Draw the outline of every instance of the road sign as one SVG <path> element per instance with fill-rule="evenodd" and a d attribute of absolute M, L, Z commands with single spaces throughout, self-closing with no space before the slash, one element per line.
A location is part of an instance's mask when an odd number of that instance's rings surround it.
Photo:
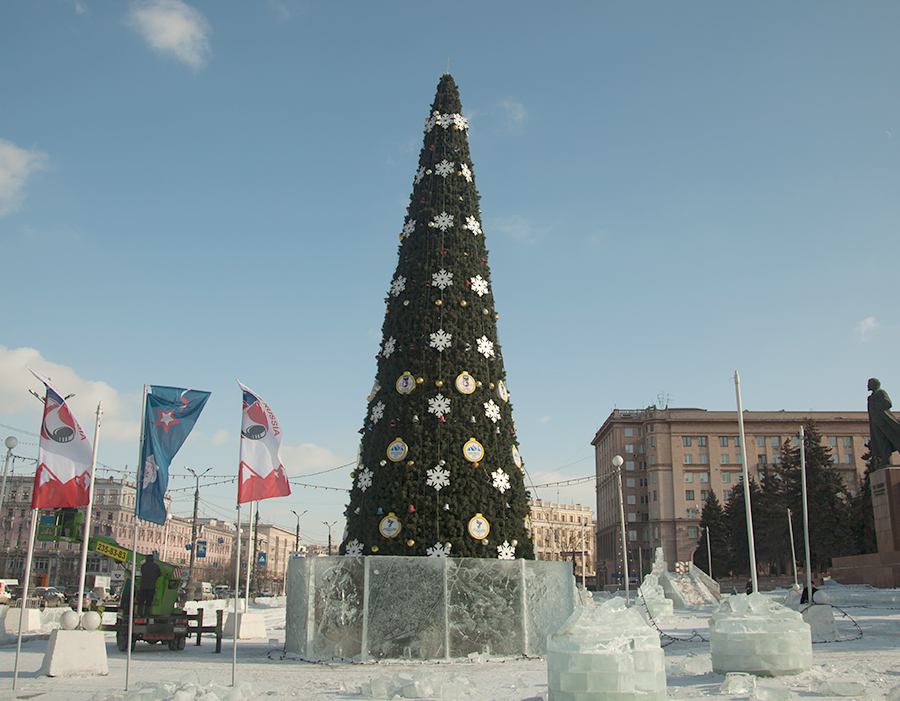
<path fill-rule="evenodd" d="M 207 541 L 197 541 L 196 546 L 196 558 L 205 558 L 207 549 Z"/>
<path fill-rule="evenodd" d="M 257 566 L 267 566 L 267 558 L 265 552 L 257 552 L 257 560 L 256 562 Z"/>

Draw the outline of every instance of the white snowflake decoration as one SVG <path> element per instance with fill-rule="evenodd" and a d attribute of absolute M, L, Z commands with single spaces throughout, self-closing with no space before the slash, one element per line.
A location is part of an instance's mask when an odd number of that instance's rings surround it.
<path fill-rule="evenodd" d="M 376 423 L 383 417 L 384 413 L 385 406 L 383 402 L 379 401 L 372 409 L 370 416 L 373 423 Z"/>
<path fill-rule="evenodd" d="M 471 183 L 473 178 L 472 177 L 472 172 L 467 163 L 463 163 L 461 166 L 461 174 L 467 181 Z"/>
<path fill-rule="evenodd" d="M 391 337 L 384 342 L 382 350 L 382 356 L 385 358 L 389 358 L 396 348 L 396 343 L 395 338 Z"/>
<path fill-rule="evenodd" d="M 442 290 L 451 285 L 452 285 L 453 273 L 449 272 L 442 268 L 439 272 L 432 274 L 432 284 Z"/>
<path fill-rule="evenodd" d="M 480 297 L 485 295 L 488 291 L 488 282 L 479 275 L 477 275 L 470 280 L 472 290 L 477 293 Z"/>
<path fill-rule="evenodd" d="M 451 346 L 452 335 L 447 333 L 442 329 L 438 329 L 440 331 L 430 334 L 430 340 L 429 345 L 440 352 Z"/>
<path fill-rule="evenodd" d="M 491 473 L 493 487 L 497 489 L 502 493 L 510 489 L 510 482 L 509 477 L 503 470 L 498 468 L 496 471 Z"/>
<path fill-rule="evenodd" d="M 505 560 L 515 560 L 515 546 L 511 545 L 508 541 L 504 541 L 502 545 L 497 546 L 498 559 Z"/>
<path fill-rule="evenodd" d="M 357 557 L 362 555 L 363 547 L 365 546 L 354 539 L 348 543 L 345 549 L 345 555 L 351 557 Z"/>
<path fill-rule="evenodd" d="M 404 238 L 411 236 L 414 233 L 416 225 L 416 220 L 410 220 L 403 226 L 403 234 Z"/>
<path fill-rule="evenodd" d="M 467 130 L 468 126 L 468 120 L 460 114 L 456 113 L 452 115 L 452 117 L 454 122 L 458 129 L 463 130 Z"/>
<path fill-rule="evenodd" d="M 435 216 L 433 220 L 433 226 L 442 230 L 440 231 L 445 231 L 453 225 L 454 216 L 442 211 L 440 215 Z"/>
<path fill-rule="evenodd" d="M 419 184 L 423 178 L 425 174 L 426 170 L 424 166 L 421 166 L 417 171 L 414 180 L 414 184 Z"/>
<path fill-rule="evenodd" d="M 373 473 L 368 468 L 364 468 L 357 473 L 357 487 L 364 492 L 372 485 L 372 481 Z"/>
<path fill-rule="evenodd" d="M 465 228 L 471 231 L 476 235 L 483 233 L 481 226 L 477 219 L 473 216 L 469 216 L 464 227 Z"/>
<path fill-rule="evenodd" d="M 435 121 L 437 125 L 442 127 L 446 129 L 451 126 L 454 122 L 454 115 L 450 114 L 442 114 L 435 117 Z"/>
<path fill-rule="evenodd" d="M 435 127 L 436 121 L 434 117 L 430 117 L 430 118 L 425 120 L 424 132 L 429 133 Z"/>
<path fill-rule="evenodd" d="M 450 412 L 450 399 L 445 397 L 439 393 L 435 397 L 428 400 L 428 404 L 429 406 L 428 411 L 433 414 L 438 418 L 441 418 Z"/>
<path fill-rule="evenodd" d="M 440 543 L 436 543 L 425 551 L 429 557 L 448 557 L 452 546 L 451 543 L 442 544 Z"/>
<path fill-rule="evenodd" d="M 494 357 L 494 344 L 485 336 L 483 336 L 477 340 L 477 351 L 486 357 Z"/>
<path fill-rule="evenodd" d="M 449 485 L 449 471 L 445 470 L 439 466 L 437 466 L 427 471 L 427 485 L 438 491 Z"/>
<path fill-rule="evenodd" d="M 435 167 L 435 173 L 445 178 L 454 172 L 455 162 L 450 162 L 445 159 Z"/>
<path fill-rule="evenodd" d="M 486 403 L 484 403 L 485 413 L 486 417 L 490 419 L 493 423 L 497 423 L 501 419 L 500 409 L 498 405 L 491 399 Z"/>
<path fill-rule="evenodd" d="M 403 291 L 405 290 L 406 278 L 402 276 L 397 276 L 392 283 L 391 290 L 391 294 L 396 297 Z"/>

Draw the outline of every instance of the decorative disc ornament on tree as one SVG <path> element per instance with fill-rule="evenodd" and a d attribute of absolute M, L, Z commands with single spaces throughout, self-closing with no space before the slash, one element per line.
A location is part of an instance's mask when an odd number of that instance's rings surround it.
<path fill-rule="evenodd" d="M 398 264 L 388 279 L 387 307 L 378 348 L 376 379 L 365 410 L 356 477 L 351 490 L 342 552 L 402 556 L 534 558 L 533 545 L 526 531 L 528 500 L 499 339 L 486 241 L 467 138 L 468 128 L 453 78 L 444 75 L 425 122 L 423 146 L 412 178 L 413 186 L 407 212 L 389 238 L 399 234 Z M 385 527 L 403 513 L 403 539 Z M 397 391 L 377 391 L 377 387 L 393 387 Z M 493 544 L 486 545 L 489 530 Z"/>

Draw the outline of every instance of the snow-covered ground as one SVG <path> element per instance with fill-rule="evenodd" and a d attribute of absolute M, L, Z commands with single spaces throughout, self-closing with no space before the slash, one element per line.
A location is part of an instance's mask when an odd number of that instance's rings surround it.
<path fill-rule="evenodd" d="M 214 637 L 205 638 L 200 648 L 190 640 L 185 651 L 171 652 L 164 646 L 139 643 L 132 657 L 129 678 L 129 692 L 125 693 L 125 654 L 117 650 L 113 634 L 107 634 L 108 677 L 56 678 L 37 676 L 47 644 L 47 634 L 30 635 L 23 641 L 17 692 L 11 691 L 16 644 L 12 636 L 0 648 L 0 700 L 37 698 L 43 701 L 79 701 L 112 699 L 234 701 L 254 698 L 323 701 L 398 697 L 469 701 L 520 701 L 547 697 L 546 663 L 544 659 L 469 659 L 450 662 L 308 663 L 284 654 L 284 600 L 262 600 L 250 608 L 265 615 L 270 641 L 239 641 L 237 655 L 236 687 L 232 689 L 232 643 L 225 640 L 221 654 L 214 653 Z M 722 691 L 724 677 L 712 674 L 707 629 L 712 606 L 676 611 L 674 616 L 658 622 L 664 634 L 668 695 L 671 700 L 704 696 L 775 701 L 853 697 L 860 699 L 900 701 L 900 605 L 890 605 L 875 589 L 869 605 L 855 604 L 844 609 L 853 621 L 836 612 L 842 642 L 813 644 L 814 665 L 809 671 L 795 676 L 758 680 L 754 691 L 734 685 L 731 691 Z M 865 590 L 855 600 L 866 601 Z"/>

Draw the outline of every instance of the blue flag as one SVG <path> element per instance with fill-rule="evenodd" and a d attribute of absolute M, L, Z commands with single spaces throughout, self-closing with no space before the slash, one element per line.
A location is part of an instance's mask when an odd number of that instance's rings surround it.
<path fill-rule="evenodd" d="M 167 514 L 164 499 L 167 488 L 170 463 L 190 433 L 211 393 L 201 391 L 159 386 L 151 386 L 146 398 L 144 413 L 143 440 L 141 448 L 141 463 L 138 471 L 135 516 L 164 526 Z"/>

